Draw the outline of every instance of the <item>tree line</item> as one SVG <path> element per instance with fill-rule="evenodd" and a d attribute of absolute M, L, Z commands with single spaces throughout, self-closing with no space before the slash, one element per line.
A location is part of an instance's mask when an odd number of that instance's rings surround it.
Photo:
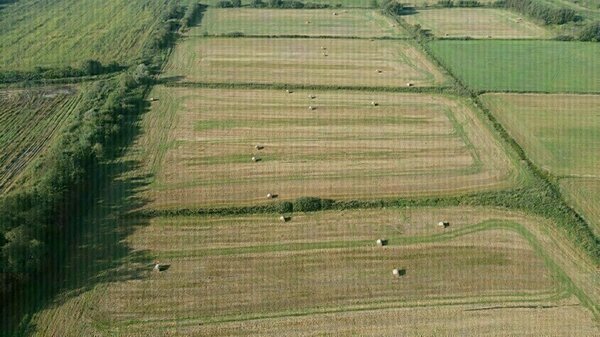
<path fill-rule="evenodd" d="M 144 109 L 146 92 L 152 82 L 151 73 L 159 68 L 166 56 L 165 49 L 173 44 L 184 16 L 188 21 L 198 14 L 198 7 L 187 8 L 197 12 L 188 14 L 178 5 L 174 5 L 163 16 L 161 25 L 155 29 L 152 39 L 145 46 L 142 58 L 144 62 L 112 78 L 96 82 L 84 95 L 82 104 L 73 120 L 60 135 L 58 139 L 44 155 L 44 159 L 34 170 L 35 181 L 0 197 L 0 305 L 6 305 L 6 295 L 42 273 L 47 265 L 54 263 L 51 252 L 61 249 L 68 243 L 81 210 L 77 207 L 93 200 L 95 181 L 101 179 L 98 168 L 103 161 L 115 157 L 118 153 L 120 139 L 130 131 L 121 126 L 126 118 L 140 113 Z M 82 69 L 87 74 L 95 74 L 106 70 L 98 61 L 84 62 Z"/>
<path fill-rule="evenodd" d="M 546 24 L 556 24 L 561 25 L 570 22 L 577 21 L 581 19 L 574 10 L 571 9 L 554 6 L 547 3 L 536 0 L 500 0 L 495 3 L 495 5 L 511 9 L 537 19 L 541 20 Z"/>

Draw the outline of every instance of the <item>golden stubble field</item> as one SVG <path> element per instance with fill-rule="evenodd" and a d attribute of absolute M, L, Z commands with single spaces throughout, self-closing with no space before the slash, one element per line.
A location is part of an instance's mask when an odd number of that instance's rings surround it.
<path fill-rule="evenodd" d="M 468 105 L 460 99 L 444 95 L 359 92 L 320 92 L 273 90 L 196 89 L 156 87 L 152 95 L 160 98 L 143 120 L 145 135 L 139 140 L 131 155 L 144 163 L 142 170 L 155 178 L 143 194 L 151 201 L 148 207 L 160 209 L 250 205 L 275 202 L 266 198 L 267 193 L 278 194 L 278 200 L 291 200 L 301 196 L 315 196 L 340 199 L 355 199 L 434 195 L 493 189 L 516 185 L 522 177 L 518 168 Z M 257 151 L 256 144 L 265 147 Z M 261 160 L 253 163 L 252 156 Z"/>
<path fill-rule="evenodd" d="M 93 335 L 100 332 L 128 336 L 256 336 L 278 332 L 298 336 L 314 336 L 316 331 L 346 336 L 355 335 L 416 336 L 424 332 L 438 331 L 446 335 L 483 333 L 493 336 L 505 336 L 507 331 L 529 336 L 564 334 L 575 336 L 592 336 L 597 327 L 592 315 L 573 294 L 574 289 L 584 289 L 584 296 L 594 296 L 593 282 L 589 281 L 594 267 L 568 242 L 551 230 L 546 220 L 494 208 L 415 208 L 332 211 L 295 215 L 289 223 L 279 223 L 273 214 L 215 217 L 165 217 L 152 219 L 149 225 L 139 226 L 126 241 L 135 251 L 171 266 L 166 272 L 151 272 L 152 265 L 137 279 L 101 284 L 39 314 L 35 319 L 43 329 L 38 334 L 69 336 L 79 333 Z M 145 263 L 133 261 L 121 269 L 136 269 Z M 388 238 L 389 244 L 383 247 L 375 245 L 376 238 Z M 394 267 L 406 271 L 401 277 L 394 277 L 391 272 Z M 443 229 L 436 225 L 439 220 L 450 221 L 450 227 Z M 370 331 L 380 325 L 381 334 Z"/>
<path fill-rule="evenodd" d="M 431 61 L 410 42 L 406 41 L 351 39 L 326 39 L 278 38 L 274 39 L 256 38 L 209 38 L 189 37 L 177 46 L 164 71 L 164 77 L 178 79 L 185 82 L 276 84 L 307 85 L 378 87 L 405 87 L 409 83 L 414 86 L 441 86 L 447 83 L 447 78 Z"/>
<path fill-rule="evenodd" d="M 201 25 L 193 28 L 188 34 L 192 36 L 215 35 L 238 33 L 249 35 L 279 36 L 284 35 L 310 36 L 383 37 L 395 37 L 406 36 L 406 32 L 391 19 L 381 14 L 379 10 L 369 9 L 326 9 L 322 10 L 308 9 L 267 9 L 235 8 L 231 9 L 211 8 L 204 15 Z"/>
<path fill-rule="evenodd" d="M 430 29 L 435 36 L 442 37 L 454 37 L 495 38 L 508 39 L 515 38 L 519 39 L 534 38 L 546 38 L 550 37 L 550 32 L 546 29 L 530 21 L 517 13 L 503 9 L 461 8 L 455 9 L 435 9 L 421 10 L 413 15 L 408 15 L 403 17 L 407 22 L 413 25 L 417 24 L 421 25 L 424 29 Z"/>

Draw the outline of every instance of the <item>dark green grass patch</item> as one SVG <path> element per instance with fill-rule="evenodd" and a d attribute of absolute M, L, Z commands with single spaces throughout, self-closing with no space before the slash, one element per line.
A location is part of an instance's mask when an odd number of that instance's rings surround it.
<path fill-rule="evenodd" d="M 450 41 L 433 41 L 430 46 L 432 52 L 445 66 L 467 86 L 474 90 L 485 91 L 541 92 L 573 92 L 577 93 L 600 92 L 600 44 L 590 43 L 546 41 Z"/>

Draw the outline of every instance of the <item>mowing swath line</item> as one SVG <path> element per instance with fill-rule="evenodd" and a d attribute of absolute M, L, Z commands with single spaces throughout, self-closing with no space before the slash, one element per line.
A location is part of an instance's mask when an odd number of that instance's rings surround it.
<path fill-rule="evenodd" d="M 378 301 L 377 304 L 369 303 L 358 305 L 346 306 L 342 308 L 336 307 L 297 311 L 288 311 L 275 313 L 265 314 L 229 316 L 196 318 L 131 320 L 120 322 L 119 325 L 126 326 L 144 325 L 150 322 L 155 323 L 169 323 L 176 322 L 183 326 L 187 325 L 206 324 L 219 324 L 233 322 L 238 322 L 275 319 L 280 318 L 297 317 L 329 314 L 336 313 L 343 313 L 375 311 L 403 308 L 450 307 L 464 305 L 476 305 L 506 303 L 515 307 L 519 306 L 519 303 L 527 303 L 552 302 L 567 298 L 569 294 L 563 292 L 557 293 L 553 292 L 549 293 L 542 293 L 536 294 L 523 294 L 499 296 L 479 296 L 476 301 L 474 298 L 456 297 L 451 296 L 440 298 L 415 301 L 396 301 L 392 300 L 384 301 Z"/>
<path fill-rule="evenodd" d="M 218 256 L 244 254 L 286 252 L 299 251 L 337 249 L 364 247 L 373 247 L 373 240 L 357 240 L 355 241 L 341 240 L 337 241 L 311 242 L 312 241 L 296 242 L 292 241 L 279 244 L 263 245 L 254 246 L 250 244 L 224 248 L 211 248 L 195 250 L 187 250 L 182 252 L 170 251 L 155 252 L 154 258 L 159 259 L 192 258 L 198 258 L 208 256 Z M 490 220 L 481 223 L 464 227 L 450 232 L 446 232 L 433 235 L 407 237 L 402 235 L 394 236 L 387 236 L 388 242 L 388 246 L 392 247 L 397 246 L 405 246 L 448 241 L 463 236 L 490 230 L 497 229 L 511 230 L 522 235 L 521 231 L 517 231 L 518 223 L 506 221 Z"/>

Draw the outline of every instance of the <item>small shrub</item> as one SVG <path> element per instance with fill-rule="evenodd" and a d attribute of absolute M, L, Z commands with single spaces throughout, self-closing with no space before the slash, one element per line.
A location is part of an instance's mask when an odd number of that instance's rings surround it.
<path fill-rule="evenodd" d="M 234 5 L 232 1 L 226 0 L 221 0 L 217 2 L 216 7 L 221 8 L 234 8 Z"/>
<path fill-rule="evenodd" d="M 102 73 L 103 72 L 103 68 L 102 64 L 98 60 L 94 60 L 90 59 L 83 62 L 81 66 L 82 70 L 88 75 L 97 75 Z"/>
<path fill-rule="evenodd" d="M 285 214 L 293 212 L 294 208 L 293 203 L 288 201 L 284 201 L 280 203 L 279 202 L 277 209 L 278 213 Z"/>
<path fill-rule="evenodd" d="M 242 32 L 231 32 L 223 34 L 223 36 L 230 37 L 243 37 L 244 35 L 244 33 Z"/>
<path fill-rule="evenodd" d="M 579 35 L 578 39 L 582 41 L 588 41 L 599 42 L 600 40 L 600 21 L 596 22 L 594 22 L 587 25 L 584 28 Z"/>
<path fill-rule="evenodd" d="M 250 7 L 255 8 L 263 8 L 267 7 L 267 4 L 261 0 L 252 0 L 250 4 Z"/>

